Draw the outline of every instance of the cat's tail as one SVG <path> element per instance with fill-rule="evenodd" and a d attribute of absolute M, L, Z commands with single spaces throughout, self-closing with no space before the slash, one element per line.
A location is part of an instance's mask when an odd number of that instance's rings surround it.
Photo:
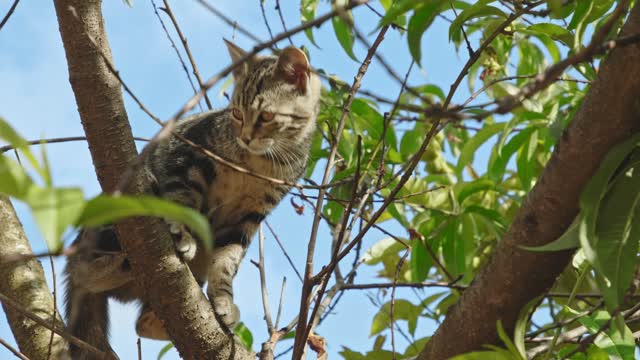
<path fill-rule="evenodd" d="M 74 244 L 74 250 L 68 258 L 67 266 L 65 267 L 66 281 L 66 291 L 65 296 L 67 329 L 70 334 L 97 349 L 112 355 L 112 359 L 118 359 L 108 343 L 108 331 L 109 327 L 108 316 L 108 297 L 106 292 L 95 292 L 90 289 L 88 272 L 90 272 L 88 254 L 84 245 L 81 238 L 88 235 L 86 230 L 82 230 Z M 70 342 L 70 352 L 72 360 L 92 360 L 105 359 L 101 355 L 85 347 Z"/>
<path fill-rule="evenodd" d="M 68 330 L 72 335 L 94 347 L 104 352 L 112 352 L 111 348 L 108 342 L 108 300 L 105 294 L 86 292 L 71 285 L 67 287 L 67 300 L 66 309 Z M 70 344 L 70 353 L 72 359 L 89 360 L 94 360 L 102 359 L 102 357 L 84 347 L 80 347 L 72 342 Z"/>

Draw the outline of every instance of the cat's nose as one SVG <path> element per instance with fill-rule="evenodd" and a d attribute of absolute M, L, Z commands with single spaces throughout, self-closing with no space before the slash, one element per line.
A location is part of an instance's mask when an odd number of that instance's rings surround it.
<path fill-rule="evenodd" d="M 246 136 L 241 136 L 241 140 L 247 145 L 249 145 L 251 143 L 251 139 L 250 137 L 245 135 Z"/>

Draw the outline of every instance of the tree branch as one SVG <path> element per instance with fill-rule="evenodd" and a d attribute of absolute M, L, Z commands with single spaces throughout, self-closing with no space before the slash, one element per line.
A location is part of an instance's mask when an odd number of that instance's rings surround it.
<path fill-rule="evenodd" d="M 38 260 L 32 257 L 25 261 L 0 264 L 0 293 L 9 294 L 20 301 L 20 305 L 27 311 L 44 319 L 50 324 L 59 328 L 64 326 L 55 307 L 53 298 L 47 286 L 42 266 Z M 29 358 L 38 359 L 46 359 L 50 347 L 55 359 L 68 357 L 67 350 L 67 343 L 58 335 L 53 336 L 53 341 L 50 346 L 52 332 L 45 327 L 27 318 L 24 314 L 3 301 L 3 307 L 12 331 L 22 353 Z M 10 201 L 7 196 L 0 196 L 0 254 L 6 254 L 10 253 L 28 256 L 33 255 L 32 250 Z"/>
<path fill-rule="evenodd" d="M 122 97 L 119 80 L 108 69 L 107 60 L 111 61 L 111 53 L 104 27 L 100 0 L 55 0 L 55 6 L 68 64 L 70 80 L 97 174 L 103 191 L 109 193 L 116 189 L 121 176 L 136 157 L 136 152 Z M 127 255 L 137 282 L 157 315 L 162 320 L 182 357 L 188 359 L 248 359 L 253 358 L 242 346 L 238 346 L 220 327 L 209 303 L 186 265 L 179 260 L 175 253 L 166 225 L 160 219 L 136 218 L 120 222 L 116 226 L 120 242 Z M 127 190 L 138 193 L 146 187 L 145 179 L 137 178 L 137 182 Z M 100 51 L 93 46 L 91 39 L 95 39 Z"/>
<path fill-rule="evenodd" d="M 602 64 L 598 77 L 594 82 L 572 122 L 559 141 L 548 164 L 539 180 L 524 202 L 515 219 L 485 267 L 480 272 L 455 306 L 450 309 L 445 320 L 427 344 L 418 359 L 443 359 L 481 348 L 482 344 L 495 344 L 499 341 L 496 331 L 496 321 L 501 320 L 508 334 L 512 330 L 521 308 L 531 299 L 545 292 L 568 263 L 574 252 L 533 253 L 522 250 L 520 246 L 540 246 L 555 240 L 566 230 L 578 212 L 580 194 L 604 157 L 612 147 L 640 130 L 638 95 L 640 91 L 640 46 L 635 45 L 624 48 L 616 48 Z M 640 32 L 640 6 L 635 6 L 622 32 L 623 36 Z"/>

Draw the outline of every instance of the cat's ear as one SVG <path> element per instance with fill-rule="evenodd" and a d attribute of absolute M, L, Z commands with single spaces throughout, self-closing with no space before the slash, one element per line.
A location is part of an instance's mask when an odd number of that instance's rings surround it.
<path fill-rule="evenodd" d="M 286 82 L 293 85 L 302 93 L 306 93 L 306 86 L 309 76 L 310 66 L 307 58 L 304 52 L 297 48 L 291 46 L 282 50 L 278 58 L 277 66 L 278 70 L 278 75 Z"/>
<path fill-rule="evenodd" d="M 227 47 L 230 56 L 233 64 L 234 63 L 244 58 L 247 54 L 244 50 L 229 40 L 223 39 Z M 254 61 L 254 57 L 251 57 L 242 64 L 236 67 L 233 71 L 234 80 L 237 80 L 243 77 L 247 74 L 249 68 Z"/>

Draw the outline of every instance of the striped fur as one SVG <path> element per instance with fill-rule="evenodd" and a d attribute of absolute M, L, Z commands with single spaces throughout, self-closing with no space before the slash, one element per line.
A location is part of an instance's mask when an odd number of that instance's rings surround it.
<path fill-rule="evenodd" d="M 223 110 L 203 113 L 181 121 L 176 130 L 184 137 L 218 155 L 253 172 L 295 183 L 304 171 L 319 105 L 320 81 L 310 70 L 304 53 L 294 48 L 287 48 L 277 57 L 254 57 L 234 71 L 235 86 L 230 106 Z M 215 233 L 216 242 L 213 252 L 206 253 L 198 240 L 178 224 L 170 224 L 179 255 L 186 261 L 200 284 L 208 281 L 207 293 L 220 320 L 230 327 L 238 321 L 239 313 L 233 301 L 232 281 L 247 248 L 259 225 L 290 189 L 234 170 L 217 162 L 174 137 L 157 148 L 147 159 L 145 173 L 153 180 L 150 192 L 196 209 L 207 216 Z M 132 284 L 127 261 L 122 254 L 113 229 L 84 229 L 74 243 L 78 250 L 69 260 L 67 267 L 67 315 L 69 330 L 78 337 L 108 351 L 106 301 L 109 296 L 126 302 L 141 297 Z M 159 339 L 168 338 L 162 325 L 148 305 L 144 303 L 136 328 L 139 335 Z M 226 43 L 233 61 L 240 59 L 246 54 L 232 43 Z M 74 358 L 91 359 L 91 355 L 72 348 Z"/>

